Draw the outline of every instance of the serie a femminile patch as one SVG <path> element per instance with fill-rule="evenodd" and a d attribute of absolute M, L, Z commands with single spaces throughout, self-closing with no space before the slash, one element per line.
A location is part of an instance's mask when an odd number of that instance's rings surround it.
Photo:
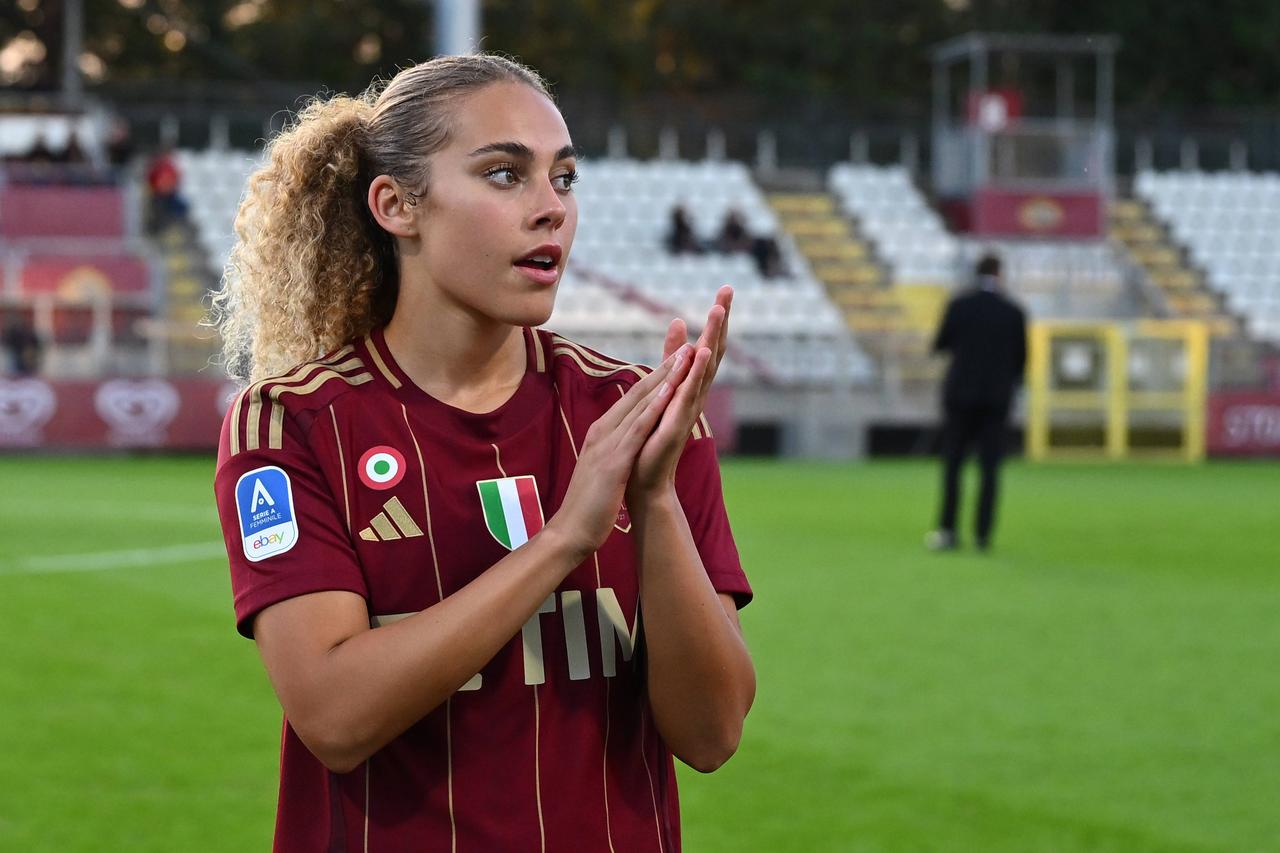
<path fill-rule="evenodd" d="M 299 539 L 290 480 L 286 472 L 275 466 L 266 466 L 244 473 L 237 482 L 235 496 L 244 552 L 247 559 L 254 562 L 289 551 Z"/>

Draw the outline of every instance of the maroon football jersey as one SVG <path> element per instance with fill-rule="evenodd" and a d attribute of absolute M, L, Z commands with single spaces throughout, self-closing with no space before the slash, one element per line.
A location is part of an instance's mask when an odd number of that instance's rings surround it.
<path fill-rule="evenodd" d="M 234 402 L 223 425 L 215 488 L 230 564 L 238 629 L 251 637 L 254 615 L 275 602 L 320 590 L 347 590 L 365 597 L 374 627 L 428 608 L 464 586 L 535 534 L 561 505 L 588 427 L 645 373 L 543 330 L 525 330 L 527 372 L 506 404 L 487 414 L 467 413 L 436 400 L 414 385 L 393 361 L 380 331 L 281 377 L 254 383 Z M 285 720 L 275 850 L 291 851 L 679 851 L 679 818 L 673 762 L 653 723 L 644 688 L 636 560 L 629 517 L 623 508 L 605 545 L 570 573 L 515 637 L 454 696 L 349 774 L 331 773 L 309 752 Z M 705 419 L 700 419 L 679 462 L 675 485 L 712 586 L 745 604 L 751 596 L 725 513 L 714 443 Z"/>

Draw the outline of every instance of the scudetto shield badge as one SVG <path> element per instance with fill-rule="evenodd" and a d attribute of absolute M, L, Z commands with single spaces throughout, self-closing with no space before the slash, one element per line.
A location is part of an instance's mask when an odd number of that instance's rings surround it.
<path fill-rule="evenodd" d="M 542 529 L 544 521 L 535 478 L 532 474 L 514 477 L 477 481 L 477 486 L 488 530 L 499 543 L 510 550 L 520 547 Z"/>

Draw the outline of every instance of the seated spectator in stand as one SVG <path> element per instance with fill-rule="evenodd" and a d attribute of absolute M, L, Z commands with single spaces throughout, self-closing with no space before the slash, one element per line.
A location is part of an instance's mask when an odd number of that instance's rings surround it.
<path fill-rule="evenodd" d="M 49 146 L 45 138 L 42 134 L 36 140 L 32 147 L 21 159 L 21 161 L 30 164 L 49 164 L 55 162 L 56 158 L 54 153 Z"/>
<path fill-rule="evenodd" d="M 107 141 L 107 158 L 112 167 L 119 168 L 125 166 L 132 157 L 134 148 L 130 126 L 126 119 L 117 116 L 112 122 Z"/>
<path fill-rule="evenodd" d="M 752 240 L 741 214 L 737 210 L 731 209 L 726 212 L 725 218 L 715 244 L 717 251 L 728 254 L 740 252 L 746 253 L 752 251 Z"/>
<path fill-rule="evenodd" d="M 771 278 L 785 275 L 780 249 L 775 239 L 770 236 L 753 236 L 748 232 L 742 213 L 730 208 L 726 213 L 720 232 L 714 244 L 716 250 L 725 254 L 742 253 L 750 254 L 754 260 L 761 275 L 766 278 Z"/>
<path fill-rule="evenodd" d="M 671 220 L 671 226 L 666 239 L 668 250 L 673 254 L 700 254 L 703 249 L 698 239 L 688 214 L 682 206 L 678 205 L 672 209 Z"/>
<path fill-rule="evenodd" d="M 61 151 L 55 152 L 52 156 L 53 162 L 66 165 L 76 165 L 88 163 L 88 158 L 77 133 L 73 131 L 68 139 L 67 144 Z"/>
<path fill-rule="evenodd" d="M 760 236 L 752 239 L 750 251 L 760 273 L 765 278 L 785 277 L 787 273 L 783 262 L 780 248 L 776 240 L 770 236 Z"/>
<path fill-rule="evenodd" d="M 185 217 L 188 207 L 179 192 L 181 174 L 173 158 L 171 148 L 165 147 L 153 159 L 147 171 L 147 181 L 151 194 L 151 226 L 153 231 L 157 231 L 172 223 Z"/>
<path fill-rule="evenodd" d="M 35 331 L 26 320 L 20 318 L 12 321 L 6 326 L 3 335 L 3 347 L 7 351 L 10 370 L 14 375 L 22 377 L 35 375 L 39 370 L 41 350 L 41 342 Z"/>

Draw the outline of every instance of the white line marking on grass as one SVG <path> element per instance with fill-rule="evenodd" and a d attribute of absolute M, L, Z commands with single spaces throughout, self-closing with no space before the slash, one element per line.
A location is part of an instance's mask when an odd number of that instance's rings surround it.
<path fill-rule="evenodd" d="M 74 499 L 72 505 L 77 516 L 82 519 L 127 519 L 133 521 L 143 517 L 150 521 L 160 520 L 196 523 L 208 522 L 215 525 L 218 520 L 217 510 L 212 505 L 131 501 L 123 498 L 117 501 Z M 7 518 L 18 516 L 37 518 L 46 516 L 51 512 L 62 511 L 68 501 L 61 499 L 33 499 L 23 495 L 21 500 L 6 501 L 0 505 L 0 514 Z"/>
<path fill-rule="evenodd" d="M 220 542 L 203 542 L 142 549 L 134 549 L 87 553 L 38 556 L 27 557 L 0 564 L 0 574 L 33 574 L 96 571 L 154 566 L 169 563 L 181 563 L 211 559 L 226 556 L 225 546 Z"/>

